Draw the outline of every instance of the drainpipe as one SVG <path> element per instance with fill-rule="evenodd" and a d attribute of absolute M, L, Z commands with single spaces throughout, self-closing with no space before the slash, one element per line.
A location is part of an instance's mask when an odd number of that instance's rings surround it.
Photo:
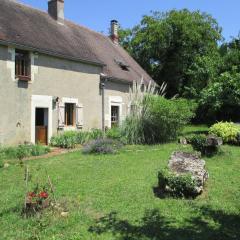
<path fill-rule="evenodd" d="M 105 74 L 100 74 L 100 87 L 102 98 L 102 130 L 105 136 L 105 83 L 107 79 L 107 78 Z"/>

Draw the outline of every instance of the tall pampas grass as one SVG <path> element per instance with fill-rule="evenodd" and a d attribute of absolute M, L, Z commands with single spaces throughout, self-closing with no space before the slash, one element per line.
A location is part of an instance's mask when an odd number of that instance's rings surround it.
<path fill-rule="evenodd" d="M 145 132 L 147 128 L 146 126 L 150 119 L 149 112 L 149 108 L 151 104 L 151 98 L 154 96 L 165 96 L 167 84 L 163 83 L 160 87 L 154 82 L 150 81 L 148 84 L 144 84 L 143 78 L 139 81 L 134 81 L 132 85 L 129 90 L 129 103 L 130 103 L 128 115 L 122 126 L 122 132 L 125 137 L 127 143 L 132 144 L 141 144 L 146 142 L 145 138 L 146 134 Z M 148 138 L 152 138 L 147 134 Z"/>

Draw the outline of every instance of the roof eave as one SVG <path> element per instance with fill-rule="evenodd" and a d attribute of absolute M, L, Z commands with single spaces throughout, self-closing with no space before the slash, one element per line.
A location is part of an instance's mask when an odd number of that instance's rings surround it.
<path fill-rule="evenodd" d="M 86 60 L 88 59 L 77 58 L 70 56 L 62 54 L 52 51 L 42 49 L 30 46 L 29 46 L 6 40 L 4 40 L 0 39 L 0 45 L 8 46 L 12 46 L 16 48 L 19 48 L 25 50 L 41 53 L 47 55 L 56 57 L 68 60 L 70 60 L 87 64 L 89 64 L 101 67 L 103 67 L 107 65 L 101 62 Z"/>
<path fill-rule="evenodd" d="M 107 76 L 107 75 L 103 78 L 105 79 L 112 82 L 116 82 L 119 83 L 120 82 L 124 84 L 131 84 L 135 81 L 138 81 L 136 80 L 130 80 L 119 78 L 112 76 Z M 148 80 L 151 81 L 155 81 L 153 80 Z"/>

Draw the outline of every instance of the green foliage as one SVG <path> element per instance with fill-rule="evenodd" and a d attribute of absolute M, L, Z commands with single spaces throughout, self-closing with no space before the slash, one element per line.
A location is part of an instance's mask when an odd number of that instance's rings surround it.
<path fill-rule="evenodd" d="M 4 152 L 1 151 L 1 148 L 0 151 L 0 168 L 3 168 L 4 166 L 4 162 L 5 156 Z"/>
<path fill-rule="evenodd" d="M 93 140 L 93 141 L 85 145 L 83 149 L 83 153 L 86 154 L 116 154 L 118 151 L 122 146 L 122 144 L 118 141 L 111 139 L 96 139 L 98 140 Z"/>
<path fill-rule="evenodd" d="M 53 146 L 63 148 L 71 149 L 76 147 L 76 145 L 82 145 L 90 141 L 90 140 L 102 138 L 103 137 L 103 133 L 101 130 L 97 129 L 93 129 L 89 132 L 77 131 L 67 131 L 61 134 L 52 137 L 50 143 Z"/>
<path fill-rule="evenodd" d="M 239 202 L 240 190 L 239 186 L 240 152 L 240 147 L 226 145 L 222 147 L 227 154 L 219 155 L 206 161 L 208 171 L 210 175 L 210 181 L 207 185 L 206 193 L 194 201 L 182 199 L 175 200 L 171 198 L 159 199 L 153 196 L 152 188 L 157 182 L 157 176 L 156 169 L 163 169 L 168 162 L 169 154 L 180 147 L 175 143 L 151 146 L 128 146 L 115 155 L 108 154 L 104 155 L 83 155 L 78 151 L 47 159 L 31 160 L 28 164 L 33 179 L 39 179 L 44 184 L 46 169 L 56 190 L 57 203 L 65 205 L 70 215 L 66 218 L 47 210 L 39 217 L 23 219 L 21 215 L 25 186 L 23 180 L 23 169 L 13 165 L 9 169 L 0 170 L 0 189 L 1 235 L 0 239 L 8 240 L 13 239 L 23 240 L 32 239 L 57 239 L 65 240 L 94 239 L 111 240 L 115 239 L 148 240 L 152 239 L 167 240 L 214 239 L 235 240 L 240 236 L 240 224 L 239 217 L 240 213 Z M 98 226 L 89 216 L 101 221 L 103 228 L 97 233 L 93 232 L 88 229 Z M 158 214 L 145 215 L 145 209 L 154 209 Z M 186 129 L 190 131 L 203 131 L 201 127 L 197 126 Z M 108 218 L 108 213 L 114 211 L 118 213 L 116 218 Z M 29 190 L 33 189 L 30 184 Z M 102 214 L 106 212 L 107 216 Z"/>
<path fill-rule="evenodd" d="M 51 148 L 47 146 L 43 146 L 38 144 L 39 145 L 31 145 L 30 149 L 29 149 L 31 157 L 32 156 L 40 156 L 48 153 L 52 150 L 49 149 Z"/>
<path fill-rule="evenodd" d="M 159 171 L 158 175 L 159 189 L 162 191 L 175 197 L 180 197 L 191 198 L 196 197 L 197 193 L 196 189 L 197 187 L 196 180 L 189 174 L 187 174 L 177 175 L 171 172 L 166 169 Z"/>
<path fill-rule="evenodd" d="M 113 127 L 115 128 L 108 129 L 106 132 L 106 137 L 112 139 L 121 141 L 123 140 L 122 137 L 123 139 L 120 128 L 118 127 Z"/>
<path fill-rule="evenodd" d="M 121 130 L 122 134 L 125 138 L 127 143 L 130 144 L 142 144 L 146 143 L 144 131 L 144 124 L 143 124 L 145 120 L 143 117 L 139 117 L 132 115 L 128 115 L 130 116 L 127 116 L 122 125 Z"/>
<path fill-rule="evenodd" d="M 240 119 L 240 73 L 232 72 L 226 72 L 221 75 L 205 89 L 202 92 L 200 96 L 198 115 L 199 118 L 213 122 L 217 120 L 229 120 L 231 119 L 236 120 Z"/>
<path fill-rule="evenodd" d="M 168 96 L 173 96 L 176 94 L 184 95 L 186 90 L 185 87 L 189 88 L 193 92 L 200 92 L 203 87 L 205 87 L 217 70 L 217 66 L 216 61 L 219 57 L 218 48 L 218 41 L 222 39 L 221 33 L 221 29 L 215 19 L 208 14 L 197 11 L 190 12 L 189 10 L 185 9 L 179 11 L 173 10 L 165 13 L 155 12 L 149 16 L 144 16 L 140 24 L 136 26 L 132 29 L 128 29 L 120 31 L 120 42 L 125 49 L 135 58 L 146 71 L 150 73 L 153 79 L 157 79 L 159 84 L 166 82 L 168 86 Z M 187 94 L 190 94 L 188 89 Z"/>
<path fill-rule="evenodd" d="M 214 124 L 210 129 L 210 133 L 222 138 L 224 143 L 235 143 L 237 142 L 237 138 L 239 131 L 240 133 L 240 128 L 235 125 L 234 123 L 230 122 L 221 122 Z"/>
<path fill-rule="evenodd" d="M 190 141 L 193 148 L 195 150 L 202 153 L 205 153 L 206 145 L 206 136 L 202 134 L 197 134 L 192 136 Z"/>
<path fill-rule="evenodd" d="M 203 134 L 197 134 L 192 136 L 190 142 L 194 150 L 199 152 L 204 156 L 212 157 L 220 151 L 220 146 L 214 145 L 209 145 L 207 142 L 207 136 Z"/>
<path fill-rule="evenodd" d="M 161 143 L 176 139 L 182 129 L 184 125 L 188 123 L 194 115 L 194 106 L 187 101 L 183 99 L 177 99 L 169 100 L 162 97 L 156 96 L 148 96 L 142 103 L 144 111 L 139 115 L 130 114 L 126 119 L 122 127 L 122 135 L 125 136 L 127 143 L 132 144 L 152 144 Z"/>
<path fill-rule="evenodd" d="M 0 159 L 17 159 L 21 160 L 24 158 L 34 156 L 40 156 L 46 154 L 50 152 L 50 148 L 47 146 L 38 145 L 28 144 L 30 145 L 24 144 L 26 145 L 20 145 L 16 147 L 4 147 L 0 148 Z"/>
<path fill-rule="evenodd" d="M 75 131 L 67 131 L 63 133 L 56 136 L 53 136 L 51 139 L 50 144 L 53 146 L 62 148 L 66 148 L 70 149 L 71 148 L 75 148 L 77 143 L 77 135 Z"/>
<path fill-rule="evenodd" d="M 21 160 L 26 157 L 29 157 L 30 155 L 30 149 L 24 145 L 19 145 L 16 152 L 16 155 L 19 160 Z"/>

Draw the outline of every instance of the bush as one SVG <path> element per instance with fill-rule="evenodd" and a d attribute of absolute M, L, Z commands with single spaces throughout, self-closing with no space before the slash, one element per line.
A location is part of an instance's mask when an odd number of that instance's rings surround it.
<path fill-rule="evenodd" d="M 237 140 L 237 145 L 240 145 L 240 132 L 238 132 L 236 140 Z"/>
<path fill-rule="evenodd" d="M 134 144 L 152 144 L 161 143 L 173 140 L 175 140 L 181 131 L 184 125 L 188 123 L 194 115 L 193 111 L 195 106 L 191 104 L 186 100 L 180 99 L 169 100 L 162 97 L 156 96 L 148 96 L 142 103 L 142 110 L 140 115 L 130 114 L 126 119 L 122 127 L 122 135 L 126 136 L 127 143 Z"/>
<path fill-rule="evenodd" d="M 52 137 L 50 142 L 51 146 L 70 149 L 76 147 L 77 144 L 82 145 L 94 139 L 104 138 L 103 137 L 103 133 L 101 130 L 97 129 L 92 129 L 92 130 L 88 132 L 78 131 L 67 131 L 61 134 Z"/>
<path fill-rule="evenodd" d="M 192 137 L 190 141 L 192 146 L 195 151 L 201 152 L 202 155 L 208 156 L 212 156 L 218 153 L 220 148 L 220 146 L 216 145 L 212 145 L 208 144 L 208 137 L 206 135 L 202 134 L 197 134 L 193 136 Z"/>
<path fill-rule="evenodd" d="M 73 131 L 67 131 L 63 133 L 56 136 L 53 136 L 51 139 L 50 144 L 53 146 L 62 148 L 66 148 L 70 149 L 71 148 L 75 148 L 77 143 L 77 132 Z"/>
<path fill-rule="evenodd" d="M 122 146 L 120 142 L 115 140 L 109 139 L 96 139 L 98 140 L 93 140 L 93 141 L 85 145 L 83 149 L 83 153 L 88 154 L 114 154 L 118 152 L 118 151 Z"/>
<path fill-rule="evenodd" d="M 173 173 L 166 169 L 159 171 L 158 175 L 159 189 L 163 192 L 175 197 L 180 197 L 191 198 L 196 197 L 197 193 L 197 184 L 195 179 L 189 174 L 187 174 L 177 175 Z"/>
<path fill-rule="evenodd" d="M 222 138 L 224 143 L 235 143 L 237 142 L 237 138 L 239 130 L 239 129 L 234 123 L 230 122 L 221 122 L 214 124 L 210 129 L 210 133 Z"/>
<path fill-rule="evenodd" d="M 106 133 L 106 136 L 107 138 L 121 141 L 122 140 L 122 136 L 120 128 L 116 127 L 110 129 L 108 129 Z"/>
<path fill-rule="evenodd" d="M 9 159 L 18 159 L 22 160 L 24 158 L 32 156 L 38 156 L 43 155 L 49 152 L 50 152 L 50 148 L 48 146 L 36 145 L 31 144 L 29 145 L 20 145 L 16 147 L 11 147 L 1 148 L 0 153 L 0 158 Z"/>
<path fill-rule="evenodd" d="M 4 167 L 4 163 L 5 155 L 3 151 L 2 150 L 1 148 L 0 151 L 0 168 L 3 168 Z"/>
<path fill-rule="evenodd" d="M 51 147 L 39 145 L 31 145 L 30 150 L 30 155 L 33 156 L 39 156 L 49 153 L 51 151 L 50 148 Z"/>

